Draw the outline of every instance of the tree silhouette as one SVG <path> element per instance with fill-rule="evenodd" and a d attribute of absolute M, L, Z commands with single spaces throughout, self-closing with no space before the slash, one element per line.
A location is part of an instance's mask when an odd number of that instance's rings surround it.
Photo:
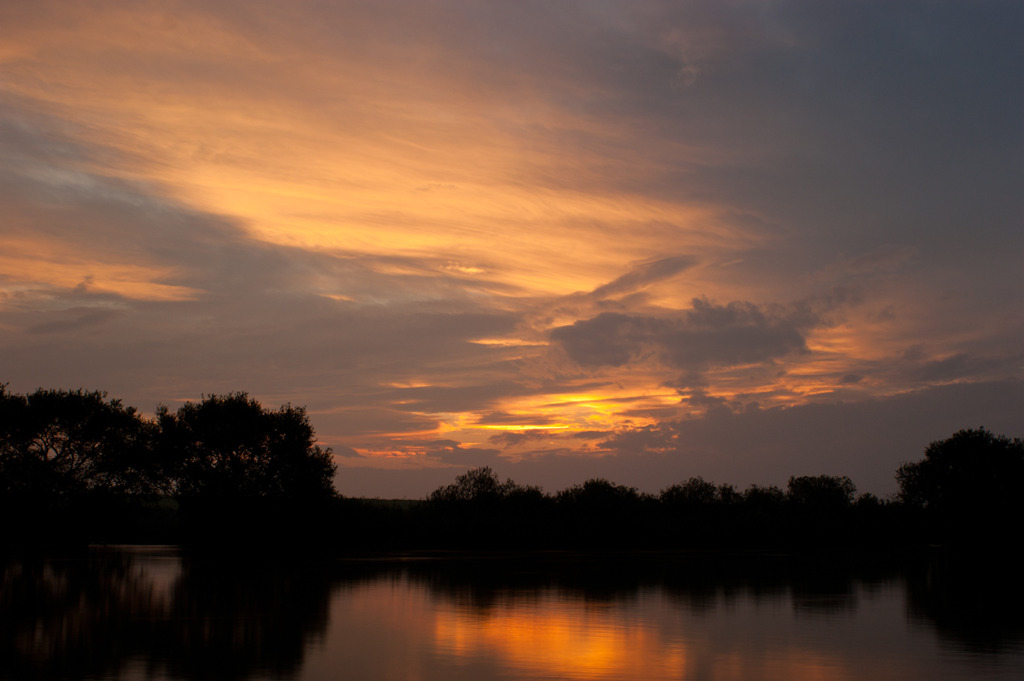
<path fill-rule="evenodd" d="M 611 514 L 624 510 L 637 508 L 645 499 L 635 487 L 619 485 L 602 478 L 592 478 L 581 484 L 575 485 L 558 493 L 556 497 L 559 504 L 582 509 L 597 514 Z"/>
<path fill-rule="evenodd" d="M 448 503 L 455 502 L 472 502 L 478 504 L 493 502 L 503 499 L 518 487 L 513 481 L 509 480 L 502 484 L 498 475 L 488 466 L 471 469 L 457 477 L 453 483 L 440 487 L 429 495 L 428 500 L 434 502 Z"/>
<path fill-rule="evenodd" d="M 773 485 L 764 486 L 755 484 L 751 484 L 743 493 L 743 504 L 748 507 L 753 508 L 777 508 L 781 507 L 786 498 L 785 492 Z"/>
<path fill-rule="evenodd" d="M 545 515 L 548 498 L 539 487 L 521 485 L 508 478 L 503 482 L 489 466 L 471 469 L 458 476 L 453 483 L 438 488 L 426 498 L 431 510 L 433 536 L 444 545 L 478 548 L 523 546 L 537 539 L 537 534 L 550 518 Z"/>
<path fill-rule="evenodd" d="M 160 431 L 160 446 L 166 459 L 174 460 L 173 487 L 179 497 L 202 497 L 222 499 L 267 497 L 274 498 L 308 499 L 334 497 L 333 476 L 336 468 L 329 448 L 323 449 L 316 445 L 313 429 L 303 408 L 286 405 L 275 411 L 267 410 L 245 393 L 232 393 L 224 396 L 212 395 L 197 403 L 187 402 L 172 414 L 165 406 L 158 409 L 157 420 Z"/>
<path fill-rule="evenodd" d="M 566 541 L 571 544 L 593 548 L 624 548 L 641 544 L 654 533 L 653 518 L 657 503 L 656 498 L 641 493 L 634 487 L 616 484 L 602 478 L 593 478 L 558 492 L 555 498 L 556 507 L 566 526 Z"/>
<path fill-rule="evenodd" d="M 896 475 L 899 486 L 899 499 L 905 504 L 940 516 L 952 522 L 975 521 L 981 518 L 1020 518 L 1024 507 L 1020 491 L 1024 480 L 1024 440 L 995 435 L 983 428 L 960 430 L 948 439 L 932 442 L 927 446 L 924 460 L 901 465 Z"/>
<path fill-rule="evenodd" d="M 120 494 L 150 493 L 160 491 L 162 478 L 157 461 L 151 455 L 154 430 L 151 424 L 141 419 L 134 408 L 123 406 L 120 400 L 108 399 L 105 392 L 95 392 L 40 389 L 26 396 L 12 394 L 0 385 L 0 490 L 16 495 L 66 496 L 86 492 L 108 492 Z"/>

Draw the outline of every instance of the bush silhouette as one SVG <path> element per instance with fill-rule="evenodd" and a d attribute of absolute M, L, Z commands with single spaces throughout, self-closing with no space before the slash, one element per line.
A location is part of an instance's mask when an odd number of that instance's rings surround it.
<path fill-rule="evenodd" d="M 849 507 L 853 502 L 856 491 L 855 486 L 848 476 L 838 476 L 821 475 L 813 476 L 790 477 L 787 486 L 787 498 L 789 502 L 799 508 L 820 512 L 828 512 Z"/>
<path fill-rule="evenodd" d="M 659 496 L 662 503 L 672 507 L 695 508 L 706 507 L 720 502 L 719 488 L 713 483 L 709 482 L 698 476 L 691 478 L 683 483 L 678 483 L 662 490 Z"/>

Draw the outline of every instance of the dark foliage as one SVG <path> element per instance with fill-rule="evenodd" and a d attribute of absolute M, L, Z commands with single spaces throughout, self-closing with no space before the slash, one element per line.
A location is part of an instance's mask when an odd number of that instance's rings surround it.
<path fill-rule="evenodd" d="M 659 496 L 662 503 L 675 508 L 695 508 L 706 507 L 717 504 L 723 501 L 718 488 L 713 483 L 706 481 L 701 477 L 693 477 L 683 483 L 678 483 L 662 490 Z"/>
<path fill-rule="evenodd" d="M 1020 503 L 1021 484 L 1024 480 L 1024 440 L 994 435 L 983 428 L 960 430 L 948 439 L 930 443 L 925 451 L 925 458 L 915 463 L 903 463 L 897 473 L 901 501 L 911 506 L 945 512 L 1003 512 Z"/>
<path fill-rule="evenodd" d="M 243 392 L 220 396 L 212 395 L 197 403 L 187 402 L 172 414 L 165 406 L 158 409 L 159 444 L 164 460 L 171 462 L 174 493 L 181 497 L 200 497 L 225 499 L 262 497 L 302 499 L 333 496 L 333 478 L 335 469 L 330 450 L 316 446 L 314 433 L 304 409 L 286 405 L 275 411 L 267 410 Z"/>
<path fill-rule="evenodd" d="M 787 486 L 787 499 L 793 504 L 799 507 L 811 509 L 816 512 L 827 511 L 834 511 L 847 508 L 853 503 L 856 489 L 852 481 L 847 476 L 834 476 L 823 475 L 813 476 L 790 477 Z"/>
<path fill-rule="evenodd" d="M 174 413 L 161 406 L 154 422 L 144 419 L 133 409 L 101 392 L 40 390 L 26 396 L 13 394 L 0 385 L 0 491 L 8 496 L 39 498 L 71 498 L 89 494 L 197 497 L 224 499 L 261 497 L 307 499 L 333 496 L 334 466 L 330 450 L 316 446 L 314 433 L 304 409 L 286 405 L 275 411 L 266 409 L 243 393 L 207 397 L 198 403 L 187 402 Z"/>
<path fill-rule="evenodd" d="M 755 485 L 740 493 L 730 485 L 718 485 L 698 477 L 665 488 L 657 498 L 603 479 L 592 479 L 548 496 L 534 488 L 523 488 L 510 481 L 502 483 L 490 468 L 468 470 L 452 484 L 440 488 L 428 497 L 422 510 L 405 518 L 412 523 L 419 519 L 419 547 L 536 549 L 543 548 L 602 550 L 670 550 L 700 548 L 799 548 L 884 547 L 908 542 L 899 506 L 866 494 L 855 500 L 855 487 L 846 476 L 809 476 L 791 479 L 788 491 Z M 529 490 L 529 504 L 517 504 L 514 490 Z"/>
<path fill-rule="evenodd" d="M 645 545 L 655 532 L 657 501 L 653 496 L 639 493 L 636 488 L 615 484 L 599 477 L 558 492 L 555 499 L 563 534 L 561 541 L 564 545 L 575 548 L 600 548 L 611 545 L 617 548 L 635 548 Z"/>
<path fill-rule="evenodd" d="M 155 430 L 153 424 L 144 421 L 132 407 L 126 407 L 118 400 L 107 399 L 107 393 L 40 389 L 26 396 L 9 393 L 4 386 L 0 386 L 0 491 L 9 495 L 35 498 L 46 497 L 66 497 L 89 492 L 102 492 L 116 494 L 150 494 L 162 491 L 164 478 L 153 453 Z"/>
<path fill-rule="evenodd" d="M 549 514 L 550 499 L 544 495 L 540 488 L 520 485 L 509 479 L 503 482 L 489 466 L 469 470 L 456 478 L 455 482 L 437 489 L 428 497 L 429 528 L 426 535 L 436 546 L 468 548 L 496 548 L 521 546 L 535 541 Z"/>
<path fill-rule="evenodd" d="M 983 428 L 957 431 L 951 438 L 930 443 L 921 461 L 901 465 L 896 475 L 899 486 L 899 499 L 906 506 L 922 513 L 934 538 L 953 537 L 986 541 L 1019 541 L 1019 523 L 1024 514 L 1024 497 L 1020 492 L 1024 479 L 1024 440 L 994 435 Z"/>
<path fill-rule="evenodd" d="M 439 488 L 428 497 L 434 503 L 470 503 L 478 505 L 490 504 L 505 500 L 517 494 L 529 491 L 508 479 L 504 484 L 489 466 L 472 469 L 463 474 L 459 475 L 453 483 Z M 539 493 L 539 489 L 532 488 Z"/>
<path fill-rule="evenodd" d="M 92 542 L 179 541 L 232 542 L 256 541 L 273 536 L 301 539 L 330 514 L 326 510 L 335 499 L 333 477 L 335 469 L 330 450 L 317 447 L 305 410 L 287 405 L 273 412 L 242 393 L 208 397 L 198 403 L 186 403 L 175 414 L 162 407 L 152 422 L 103 392 L 38 390 L 28 395 L 13 394 L 0 384 L 0 512 L 9 521 L 0 526 L 0 544 Z"/>

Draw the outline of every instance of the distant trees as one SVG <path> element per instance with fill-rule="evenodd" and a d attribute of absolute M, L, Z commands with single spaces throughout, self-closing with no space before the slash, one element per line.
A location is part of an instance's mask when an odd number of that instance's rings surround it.
<path fill-rule="evenodd" d="M 656 498 L 640 492 L 634 487 L 616 484 L 602 478 L 593 478 L 558 492 L 554 498 L 559 519 L 563 525 L 562 543 L 575 547 L 621 548 L 643 546 L 655 533 Z"/>
<path fill-rule="evenodd" d="M 697 475 L 683 482 L 674 484 L 662 490 L 659 495 L 661 521 L 664 526 L 662 532 L 673 544 L 693 546 L 709 546 L 729 543 L 738 540 L 738 531 L 734 522 L 742 502 L 742 495 L 738 494 L 733 486 L 726 484 L 718 485 Z"/>
<path fill-rule="evenodd" d="M 791 477 L 785 491 L 775 486 L 752 485 L 742 492 L 728 484 L 717 485 L 698 476 L 669 486 L 655 496 L 596 477 L 549 495 L 536 488 L 524 488 L 508 480 L 503 483 L 490 467 L 482 467 L 459 474 L 454 483 L 437 488 L 426 500 L 427 510 L 436 514 L 433 525 L 444 539 L 443 544 L 463 547 L 632 549 L 637 548 L 758 547 L 833 547 L 891 543 L 896 531 L 890 517 L 895 507 L 867 494 L 857 498 L 855 485 L 848 477 L 827 475 Z M 530 504 L 515 501 L 524 490 L 529 490 Z"/>
<path fill-rule="evenodd" d="M 537 538 L 537 530 L 550 519 L 546 513 L 550 501 L 538 487 L 521 485 L 508 478 L 503 483 L 497 474 L 488 466 L 471 469 L 457 477 L 453 483 L 438 488 L 427 497 L 428 507 L 432 513 L 430 532 L 435 543 L 466 548 L 491 548 L 521 546 Z"/>
<path fill-rule="evenodd" d="M 470 503 L 478 505 L 487 504 L 517 496 L 541 495 L 539 488 L 522 487 L 510 479 L 502 483 L 499 476 L 488 466 L 471 469 L 457 477 L 453 483 L 440 487 L 430 494 L 428 500 L 437 503 Z"/>
<path fill-rule="evenodd" d="M 721 501 L 718 487 L 714 484 L 704 480 L 701 476 L 693 477 L 682 483 L 675 484 L 661 491 L 659 497 L 662 503 L 676 507 L 694 508 L 710 506 Z"/>
<path fill-rule="evenodd" d="M 640 505 L 646 497 L 634 487 L 616 484 L 602 478 L 594 478 L 561 491 L 556 496 L 556 500 L 559 504 L 581 510 L 588 513 L 606 515 L 618 512 L 626 508 L 634 508 Z"/>
<path fill-rule="evenodd" d="M 809 508 L 818 512 L 825 511 L 832 511 L 850 506 L 853 502 L 856 491 L 856 487 L 848 476 L 840 476 L 821 475 L 813 476 L 790 477 L 787 486 L 787 497 L 790 502 L 804 508 Z"/>

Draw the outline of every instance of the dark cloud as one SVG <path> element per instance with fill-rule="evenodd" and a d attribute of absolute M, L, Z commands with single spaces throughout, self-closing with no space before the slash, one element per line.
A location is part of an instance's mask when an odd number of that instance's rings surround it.
<path fill-rule="evenodd" d="M 552 421 L 549 417 L 530 414 L 526 415 L 503 412 L 488 412 L 481 415 L 476 422 L 477 425 L 533 425 L 538 426 L 551 425 Z"/>
<path fill-rule="evenodd" d="M 61 318 L 50 321 L 37 323 L 25 329 L 29 334 L 52 333 L 63 333 L 82 330 L 86 328 L 100 325 L 122 313 L 117 310 L 104 309 L 92 310 L 76 310 L 72 309 L 53 315 Z"/>
<path fill-rule="evenodd" d="M 684 396 L 682 401 L 698 411 L 706 413 L 711 411 L 724 409 L 734 411 L 735 407 L 725 398 L 708 394 L 707 392 L 701 389 L 692 389 L 690 393 Z"/>
<path fill-rule="evenodd" d="M 550 440 L 553 437 L 557 435 L 546 429 L 530 429 L 532 430 L 510 431 L 502 432 L 488 437 L 488 442 L 501 446 L 505 449 L 513 447 L 519 447 L 529 442 Z"/>
<path fill-rule="evenodd" d="M 871 392 L 871 385 L 881 382 L 887 385 L 902 385 L 911 390 L 963 381 L 978 383 L 1015 379 L 1019 377 L 1024 355 L 1011 339 L 989 334 L 954 346 L 961 351 L 936 353 L 924 344 L 913 344 L 895 356 L 846 363 L 843 371 L 821 376 L 840 387 L 837 392 L 815 398 L 836 400 L 845 398 L 844 389 L 852 390 L 859 400 Z"/>
<path fill-rule="evenodd" d="M 438 460 L 446 464 L 456 464 L 474 466 L 484 466 L 494 461 L 500 450 L 487 448 L 468 447 L 457 441 L 442 439 L 406 441 L 406 445 L 422 450 L 427 457 Z"/>
<path fill-rule="evenodd" d="M 552 330 L 550 336 L 580 365 L 594 367 L 605 365 L 616 366 L 653 357 L 673 368 L 699 371 L 709 367 L 761 362 L 782 357 L 790 353 L 806 351 L 805 340 L 798 326 L 791 320 L 766 313 L 760 306 L 736 301 L 722 307 L 702 299 L 694 299 L 691 308 L 670 316 L 657 317 L 607 313 Z"/>
<path fill-rule="evenodd" d="M 960 380 L 975 380 L 979 377 L 1012 377 L 1017 375 L 1024 360 L 1024 353 L 1011 354 L 1007 356 L 973 356 L 965 351 L 937 359 L 920 359 L 916 361 L 894 364 L 890 364 L 887 368 L 890 373 L 917 384 L 925 384 L 945 383 Z"/>
<path fill-rule="evenodd" d="M 669 278 L 696 265 L 696 260 L 690 256 L 678 255 L 665 258 L 661 258 L 642 263 L 616 279 L 593 290 L 591 295 L 600 298 L 630 293 L 656 282 Z"/>
<path fill-rule="evenodd" d="M 363 447 L 386 450 L 392 449 L 395 443 L 391 441 L 390 436 L 402 433 L 432 431 L 438 427 L 438 419 L 434 417 L 392 409 L 374 404 L 371 396 L 360 399 L 358 391 L 346 392 L 339 396 L 331 391 L 317 399 L 315 393 L 298 394 L 311 402 L 308 409 L 315 414 L 318 434 L 332 442 L 342 435 L 344 443 L 357 442 Z M 327 402 L 333 409 L 325 414 L 316 409 L 320 400 Z"/>
<path fill-rule="evenodd" d="M 944 359 L 925 362 L 914 368 L 912 372 L 917 380 L 924 382 L 944 381 L 964 377 L 968 372 L 970 361 L 966 353 L 958 353 Z"/>
<path fill-rule="evenodd" d="M 605 438 L 613 434 L 613 431 L 588 430 L 586 431 L 577 431 L 572 433 L 571 436 L 576 439 L 591 440 L 596 440 Z"/>
<path fill-rule="evenodd" d="M 488 408 L 497 397 L 528 394 L 534 391 L 506 379 L 493 383 L 480 382 L 476 384 L 456 387 L 443 386 L 427 386 L 389 389 L 382 396 L 386 397 L 399 408 L 409 410 L 435 412 L 465 412 Z"/>

